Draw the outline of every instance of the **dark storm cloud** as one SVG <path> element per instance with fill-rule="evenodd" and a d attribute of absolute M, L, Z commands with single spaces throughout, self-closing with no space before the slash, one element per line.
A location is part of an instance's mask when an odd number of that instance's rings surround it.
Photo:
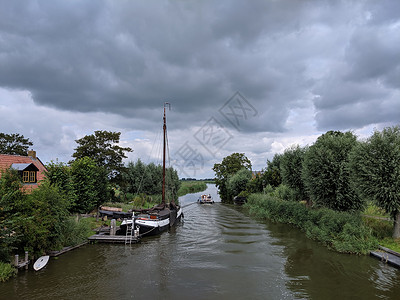
<path fill-rule="evenodd" d="M 390 103 L 397 107 L 399 83 L 399 12 L 397 1 L 383 1 L 381 5 L 375 1 L 262 1 L 234 1 L 35 1 L 1 1 L 0 20 L 0 87 L 30 91 L 36 104 L 77 112 L 103 112 L 120 115 L 135 120 L 124 125 L 136 129 L 151 128 L 159 118 L 159 111 L 164 101 L 172 101 L 174 113 L 170 127 L 201 126 L 208 117 L 218 117 L 218 111 L 235 91 L 240 91 L 257 110 L 257 117 L 244 122 L 239 129 L 243 132 L 283 132 L 291 110 L 314 98 L 318 128 L 362 126 L 369 123 L 395 120 L 396 114 L 386 108 Z M 373 112 L 378 102 L 382 110 L 377 114 Z"/>
<path fill-rule="evenodd" d="M 364 3 L 360 13 L 364 15 L 363 19 L 354 21 L 354 24 L 350 26 L 351 32 L 348 39 L 348 43 L 343 50 L 343 54 L 335 66 L 331 68 L 327 76 L 314 87 L 313 91 L 316 96 L 314 102 L 317 112 L 316 119 L 319 129 L 328 130 L 333 128 L 344 129 L 359 128 L 371 124 L 390 122 L 395 124 L 399 122 L 400 116 L 400 18 L 399 2 L 394 1 L 384 1 L 379 3 L 373 1 Z"/>

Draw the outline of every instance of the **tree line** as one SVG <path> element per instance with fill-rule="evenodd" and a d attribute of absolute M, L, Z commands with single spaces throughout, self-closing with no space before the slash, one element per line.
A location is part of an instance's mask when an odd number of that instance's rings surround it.
<path fill-rule="evenodd" d="M 250 160 L 242 153 L 234 153 L 223 159 L 221 163 L 215 164 L 213 169 L 216 175 L 216 183 L 219 188 L 222 201 L 231 201 L 233 196 L 267 191 L 274 188 L 287 200 L 300 201 L 305 201 L 309 207 L 326 208 L 341 212 L 359 212 L 363 210 L 368 202 L 375 204 L 391 215 L 394 221 L 393 238 L 400 238 L 400 126 L 386 127 L 381 131 L 376 130 L 370 137 L 364 140 L 360 140 L 351 132 L 329 131 L 318 137 L 314 144 L 305 147 L 293 146 L 287 149 L 281 154 L 275 154 L 272 161 L 267 160 L 267 165 L 261 174 L 252 177 Z"/>

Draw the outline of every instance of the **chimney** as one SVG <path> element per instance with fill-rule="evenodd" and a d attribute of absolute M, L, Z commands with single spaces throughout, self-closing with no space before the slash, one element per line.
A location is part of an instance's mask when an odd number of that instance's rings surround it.
<path fill-rule="evenodd" d="M 28 156 L 33 158 L 36 159 L 36 151 L 32 150 L 29 150 L 28 152 Z"/>

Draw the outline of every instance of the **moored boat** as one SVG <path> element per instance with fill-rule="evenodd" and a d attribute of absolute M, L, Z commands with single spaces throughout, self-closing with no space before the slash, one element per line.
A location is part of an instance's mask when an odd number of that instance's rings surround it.
<path fill-rule="evenodd" d="M 203 204 L 213 204 L 214 202 L 210 194 L 206 195 L 201 195 L 198 200 L 198 203 Z"/>
<path fill-rule="evenodd" d="M 174 198 L 168 204 L 166 201 L 165 178 L 166 141 L 166 106 L 170 104 L 165 102 L 164 106 L 163 129 L 164 134 L 163 143 L 163 162 L 162 185 L 162 200 L 160 204 L 148 209 L 136 210 L 136 213 L 132 219 L 125 219 L 120 226 L 119 234 L 124 234 L 132 232 L 132 224 L 137 229 L 139 229 L 139 233 L 141 236 L 148 235 L 156 235 L 166 230 L 170 227 L 176 224 L 176 222 L 180 220 L 183 214 L 180 206 L 175 203 Z"/>

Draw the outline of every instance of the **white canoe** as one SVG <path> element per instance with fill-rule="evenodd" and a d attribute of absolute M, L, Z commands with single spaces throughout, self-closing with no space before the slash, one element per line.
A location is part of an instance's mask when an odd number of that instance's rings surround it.
<path fill-rule="evenodd" d="M 49 256 L 42 256 L 41 258 L 40 256 L 34 264 L 33 267 L 35 271 L 37 271 L 41 269 L 47 264 L 49 260 Z"/>

